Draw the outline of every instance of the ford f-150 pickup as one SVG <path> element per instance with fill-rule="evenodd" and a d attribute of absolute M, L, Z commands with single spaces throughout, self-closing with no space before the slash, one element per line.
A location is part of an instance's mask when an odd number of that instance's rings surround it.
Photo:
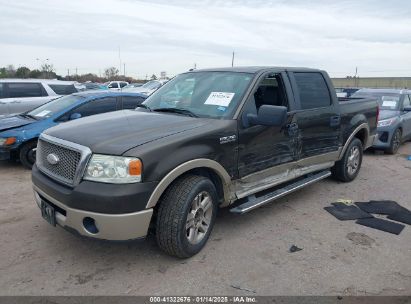
<path fill-rule="evenodd" d="M 196 70 L 178 75 L 153 94 L 135 110 L 127 110 L 98 115 L 67 123 L 46 130 L 39 138 L 36 161 L 32 171 L 34 194 L 42 215 L 48 222 L 84 236 L 109 240 L 131 240 L 145 237 L 152 230 L 160 248 L 172 255 L 184 258 L 198 253 L 206 243 L 213 227 L 219 207 L 230 207 L 232 212 L 242 214 L 310 184 L 330 176 L 344 182 L 352 181 L 359 173 L 362 161 L 363 150 L 372 145 L 375 136 L 378 117 L 378 104 L 374 99 L 349 99 L 339 102 L 327 73 L 317 69 L 266 67 L 240 67 L 218 69 Z"/>

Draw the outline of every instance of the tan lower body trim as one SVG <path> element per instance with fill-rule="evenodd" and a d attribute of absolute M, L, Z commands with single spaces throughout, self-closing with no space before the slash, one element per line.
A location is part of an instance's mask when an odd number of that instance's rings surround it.
<path fill-rule="evenodd" d="M 33 185 L 36 203 L 40 206 L 40 198 L 37 194 L 39 194 L 52 203 L 66 211 L 66 216 L 56 211 L 56 221 L 59 226 L 72 228 L 80 234 L 89 237 L 107 240 L 128 240 L 140 238 L 146 236 L 152 215 L 154 209 L 147 209 L 139 212 L 123 214 L 105 214 L 97 213 L 70 208 L 43 192 L 41 189 Z M 84 217 L 89 217 L 95 220 L 96 225 L 99 231 L 98 233 L 91 233 L 84 228 L 83 221 Z"/>

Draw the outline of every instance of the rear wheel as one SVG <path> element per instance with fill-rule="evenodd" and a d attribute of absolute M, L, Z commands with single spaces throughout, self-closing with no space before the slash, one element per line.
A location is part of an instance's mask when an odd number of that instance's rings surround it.
<path fill-rule="evenodd" d="M 189 175 L 176 180 L 166 191 L 161 200 L 157 216 L 156 229 L 156 236 L 159 247 L 164 251 L 171 255 L 183 258 L 191 257 L 200 251 L 207 242 L 215 221 L 217 210 L 218 199 L 216 190 L 214 184 L 207 178 L 201 176 Z"/>
<path fill-rule="evenodd" d="M 387 153 L 392 154 L 396 154 L 401 144 L 401 141 L 402 133 L 400 129 L 396 129 L 391 139 L 390 147 L 386 150 Z"/>
<path fill-rule="evenodd" d="M 20 160 L 23 166 L 31 170 L 36 160 L 37 141 L 30 141 L 22 146 L 20 150 L 19 157 Z"/>
<path fill-rule="evenodd" d="M 341 181 L 345 182 L 349 182 L 355 179 L 359 172 L 361 167 L 363 154 L 363 147 L 362 143 L 358 138 L 354 138 L 349 145 L 344 154 L 341 160 L 337 161 L 332 169 L 332 173 L 333 177 Z"/>

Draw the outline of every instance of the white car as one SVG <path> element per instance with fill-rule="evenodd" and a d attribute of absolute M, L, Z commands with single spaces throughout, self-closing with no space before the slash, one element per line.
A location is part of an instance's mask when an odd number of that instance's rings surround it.
<path fill-rule="evenodd" d="M 66 95 L 78 92 L 74 85 L 75 82 L 44 79 L 0 79 L 0 117 L 6 116 L 8 115 L 22 113 L 33 109 L 45 103 L 62 95 Z"/>
<path fill-rule="evenodd" d="M 139 93 L 147 95 L 147 96 L 152 94 L 155 91 L 165 84 L 168 80 L 162 79 L 158 79 L 160 80 L 152 80 L 148 82 L 141 86 L 133 88 L 126 88 L 122 90 L 124 91 L 136 93 Z"/>
<path fill-rule="evenodd" d="M 111 81 L 107 83 L 106 84 L 108 89 L 111 90 L 117 91 L 121 90 L 121 89 L 129 84 L 128 82 L 122 81 Z"/>

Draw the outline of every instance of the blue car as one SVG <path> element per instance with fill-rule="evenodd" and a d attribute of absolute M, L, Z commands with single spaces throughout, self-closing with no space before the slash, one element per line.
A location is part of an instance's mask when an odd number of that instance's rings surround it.
<path fill-rule="evenodd" d="M 10 116 L 0 119 L 0 160 L 19 159 L 25 167 L 31 168 L 35 161 L 37 142 L 39 135 L 45 130 L 64 122 L 92 115 L 125 109 L 134 109 L 146 99 L 145 95 L 137 93 L 116 92 L 108 91 L 89 91 L 69 95 L 53 100 L 33 110 L 17 115 Z"/>

